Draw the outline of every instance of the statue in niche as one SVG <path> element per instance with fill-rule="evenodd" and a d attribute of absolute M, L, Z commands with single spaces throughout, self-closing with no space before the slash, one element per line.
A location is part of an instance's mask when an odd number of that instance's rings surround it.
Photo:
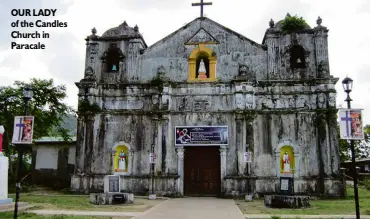
<path fill-rule="evenodd" d="M 201 79 L 209 78 L 210 77 L 209 72 L 210 72 L 209 65 L 210 61 L 209 60 L 208 54 L 201 52 L 198 56 L 196 60 L 196 78 Z"/>
<path fill-rule="evenodd" d="M 294 154 L 293 147 L 288 145 L 284 145 L 280 150 L 280 172 L 283 173 L 292 173 L 294 169 L 295 162 L 294 158 Z"/>
<path fill-rule="evenodd" d="M 283 157 L 283 171 L 286 172 L 290 172 L 290 158 L 287 152 L 286 151 Z"/>
<path fill-rule="evenodd" d="M 206 72 L 207 73 L 205 66 L 205 64 L 202 58 L 199 65 L 198 74 L 198 78 L 207 78 Z"/>
<path fill-rule="evenodd" d="M 118 169 L 122 171 L 125 170 L 126 170 L 126 155 L 122 149 L 119 155 L 119 167 Z"/>

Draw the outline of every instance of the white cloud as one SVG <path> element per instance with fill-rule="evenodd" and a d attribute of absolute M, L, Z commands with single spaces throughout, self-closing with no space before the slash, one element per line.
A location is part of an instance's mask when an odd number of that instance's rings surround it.
<path fill-rule="evenodd" d="M 84 38 L 91 33 L 91 29 L 96 26 L 99 36 L 109 28 L 117 26 L 125 20 L 131 26 L 138 25 L 148 45 L 152 44 L 199 16 L 199 9 L 190 5 L 197 0 L 140 0 L 111 0 L 107 1 L 95 0 L 57 0 L 53 1 L 35 0 L 28 4 L 20 0 L 3 0 L 0 6 L 0 17 L 2 24 L 0 43 L 0 85 L 7 85 L 12 84 L 14 80 L 27 80 L 32 77 L 53 78 L 57 84 L 67 84 L 68 94 L 67 104 L 77 106 L 77 89 L 73 83 L 83 77 L 85 52 L 85 43 Z M 205 6 L 205 14 L 210 18 L 232 29 L 257 42 L 261 43 L 265 31 L 271 18 L 277 21 L 284 18 L 287 12 L 303 16 L 311 26 L 315 26 L 317 17 L 321 16 L 323 20 L 323 25 L 329 27 L 329 51 L 331 74 L 340 78 L 337 85 L 338 96 L 337 103 L 345 106 L 344 101 L 345 97 L 340 81 L 347 75 L 354 80 L 354 89 L 351 95 L 353 100 L 352 107 L 365 108 L 364 115 L 365 123 L 370 124 L 370 117 L 366 110 L 370 109 L 369 81 L 367 75 L 370 71 L 370 66 L 367 62 L 370 58 L 370 32 L 367 27 L 370 19 L 370 3 L 366 0 L 339 1 L 333 0 L 262 0 L 258 1 L 232 0 L 213 0 L 213 6 Z M 43 51 L 10 50 L 10 24 L 15 18 L 10 16 L 10 10 L 14 8 L 41 8 L 58 8 L 57 17 L 51 17 L 47 20 L 68 21 L 68 28 L 47 28 L 43 30 L 50 32 L 51 38 L 47 40 L 42 40 L 48 47 Z"/>

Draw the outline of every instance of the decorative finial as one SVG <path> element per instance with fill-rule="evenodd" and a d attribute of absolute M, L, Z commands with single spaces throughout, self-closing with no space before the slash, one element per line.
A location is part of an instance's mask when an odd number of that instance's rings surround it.
<path fill-rule="evenodd" d="M 271 28 L 275 27 L 274 26 L 274 22 L 272 18 L 269 22 L 270 29 Z"/>
<path fill-rule="evenodd" d="M 125 27 L 129 25 L 127 24 L 125 20 L 122 25 Z"/>
<path fill-rule="evenodd" d="M 138 32 L 139 29 L 137 25 L 135 25 L 134 30 L 136 32 Z"/>
<path fill-rule="evenodd" d="M 319 16 L 316 22 L 318 26 L 321 26 L 322 22 L 322 20 L 320 16 Z"/>
<path fill-rule="evenodd" d="M 96 28 L 94 27 L 91 31 L 94 36 L 97 32 Z"/>

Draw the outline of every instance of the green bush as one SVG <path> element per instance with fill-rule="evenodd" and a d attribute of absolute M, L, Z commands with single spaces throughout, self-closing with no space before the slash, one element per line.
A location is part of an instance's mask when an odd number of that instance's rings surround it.
<path fill-rule="evenodd" d="M 365 179 L 362 183 L 365 188 L 365 189 L 370 190 L 370 181 L 368 178 L 366 181 Z"/>
<path fill-rule="evenodd" d="M 285 33 L 290 33 L 302 30 L 309 28 L 309 26 L 303 18 L 296 15 L 294 16 L 286 16 L 284 20 L 281 23 L 281 30 Z"/>

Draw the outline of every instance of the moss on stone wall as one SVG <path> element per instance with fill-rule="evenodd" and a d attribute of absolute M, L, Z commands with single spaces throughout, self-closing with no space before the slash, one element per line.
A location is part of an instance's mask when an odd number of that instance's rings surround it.
<path fill-rule="evenodd" d="M 163 90 L 164 85 L 165 81 L 159 76 L 157 74 L 157 76 L 153 78 L 150 82 L 150 84 L 155 86 L 157 87 L 159 92 L 161 93 Z"/>
<path fill-rule="evenodd" d="M 94 113 L 98 113 L 102 111 L 100 107 L 96 103 L 90 104 L 91 103 L 87 100 L 83 100 L 81 101 L 80 101 L 78 105 L 78 109 L 79 113 L 85 113 L 89 112 Z"/>
<path fill-rule="evenodd" d="M 256 117 L 257 116 L 257 112 L 254 110 L 234 110 L 234 114 L 242 115 L 242 116 L 245 120 L 249 122 L 253 121 Z"/>

